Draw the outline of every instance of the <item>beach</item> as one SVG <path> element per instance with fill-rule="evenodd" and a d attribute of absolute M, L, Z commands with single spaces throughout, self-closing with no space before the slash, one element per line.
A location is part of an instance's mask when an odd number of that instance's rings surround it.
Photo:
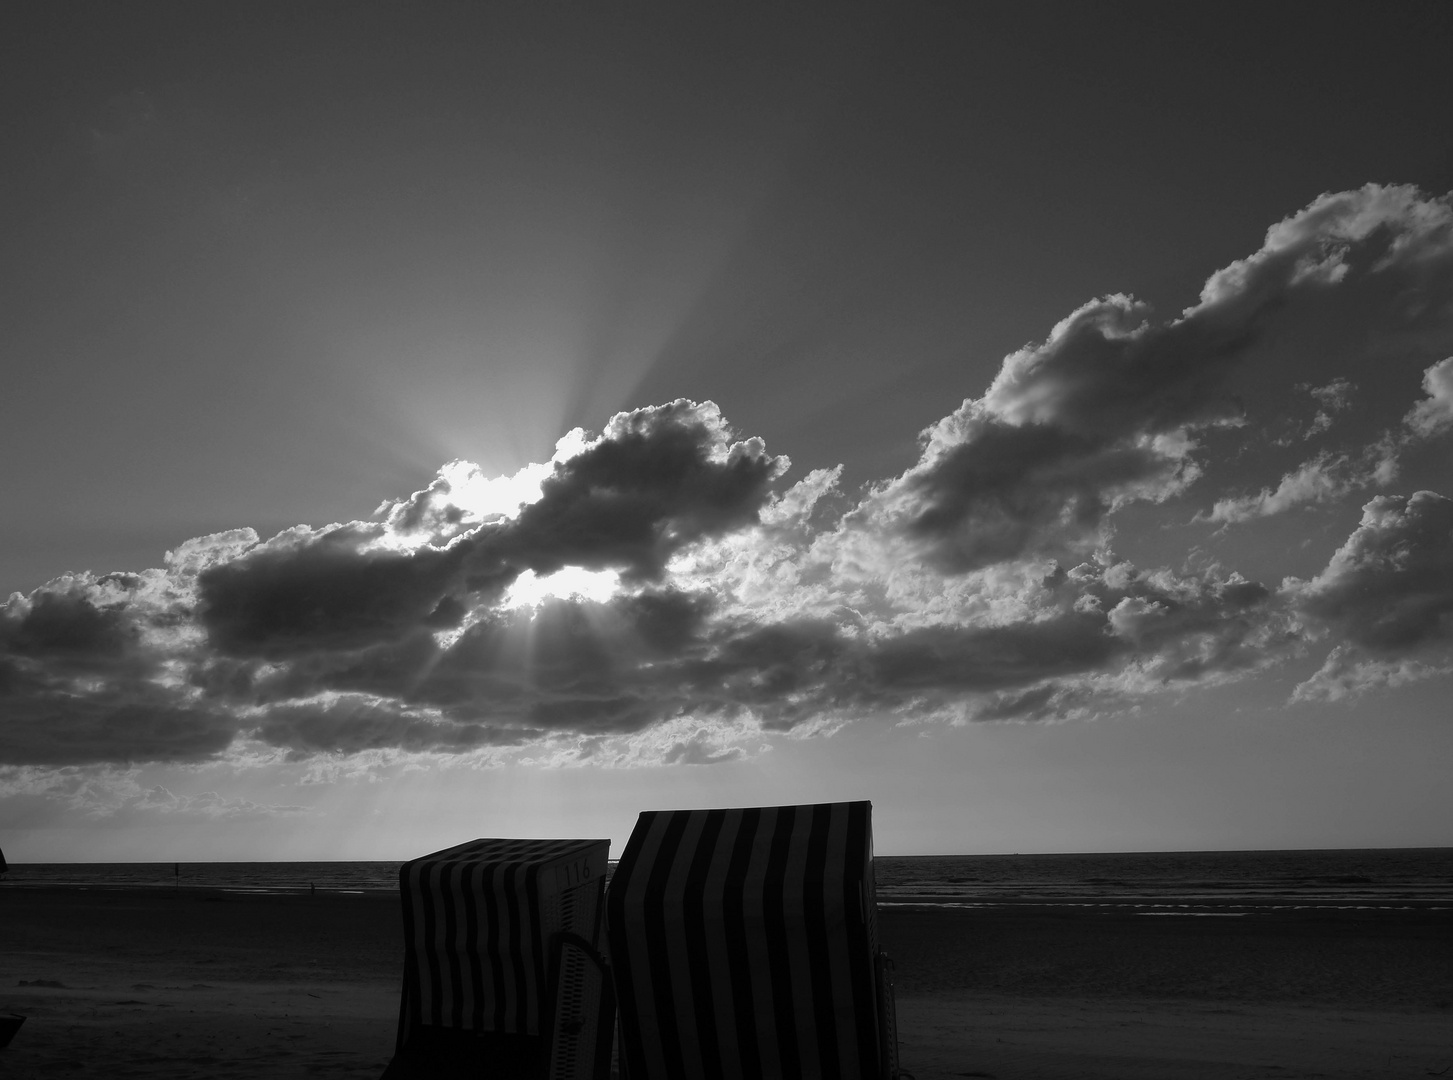
<path fill-rule="evenodd" d="M 1284 910 L 1237 916 L 1150 916 L 1123 909 L 1023 905 L 966 909 L 887 907 L 880 914 L 880 940 L 896 962 L 901 1064 L 919 1080 L 965 1077 L 1196 1080 L 1326 1077 L 1340 1080 L 1453 1075 L 1453 920 L 1447 911 Z M 29 1017 L 10 1047 L 0 1051 L 0 1077 L 378 1077 L 392 1054 L 402 962 L 399 906 L 392 893 L 243 894 L 201 889 L 0 889 L 0 1010 Z"/>
<path fill-rule="evenodd" d="M 1288 910 L 1251 915 L 1147 916 L 1116 909 L 1027 907 L 970 911 L 891 909 L 881 915 L 883 943 L 896 960 L 901 1061 L 920 1080 L 990 1075 L 998 1080 L 1264 1080 L 1307 1077 L 1378 1080 L 1453 1074 L 1453 922 L 1448 912 Z"/>

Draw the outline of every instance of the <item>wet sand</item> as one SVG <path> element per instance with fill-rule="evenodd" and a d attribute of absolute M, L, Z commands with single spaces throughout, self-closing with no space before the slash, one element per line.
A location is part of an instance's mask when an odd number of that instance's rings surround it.
<path fill-rule="evenodd" d="M 1284 912 L 1222 918 L 1146 917 L 1120 911 L 1021 908 L 942 911 L 894 908 L 881 912 L 881 940 L 897 961 L 901 1062 L 919 1080 L 967 1077 L 1138 1080 L 1325 1077 L 1339 1080 L 1453 1075 L 1453 921 L 1447 912 Z M 186 890 L 17 890 L 0 888 L 0 1010 L 29 1016 L 10 1048 L 0 1051 L 0 1077 L 378 1077 L 392 1053 L 402 967 L 398 902 L 392 895 L 244 896 Z"/>

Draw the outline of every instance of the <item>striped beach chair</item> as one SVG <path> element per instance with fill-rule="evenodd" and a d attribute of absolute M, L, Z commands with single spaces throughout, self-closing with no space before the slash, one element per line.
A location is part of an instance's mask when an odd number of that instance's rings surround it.
<path fill-rule="evenodd" d="M 720 810 L 649 811 L 641 814 L 618 865 L 607 895 L 607 933 L 620 1016 L 621 1073 L 630 1080 L 858 1080 L 892 1080 L 898 1069 L 890 967 L 877 949 L 870 803 L 848 803 Z"/>
<path fill-rule="evenodd" d="M 495 1077 L 501 1080 L 587 1080 L 608 1072 L 613 1000 L 608 974 L 597 947 L 610 841 L 478 839 L 407 862 L 399 870 L 406 958 L 395 1057 L 383 1077 Z"/>

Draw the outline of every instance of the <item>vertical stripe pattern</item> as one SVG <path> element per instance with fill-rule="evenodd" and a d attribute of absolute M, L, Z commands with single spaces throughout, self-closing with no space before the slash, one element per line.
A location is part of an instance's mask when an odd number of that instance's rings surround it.
<path fill-rule="evenodd" d="M 594 942 L 600 882 L 605 876 L 609 846 L 608 840 L 526 840 L 480 839 L 413 860 L 400 867 L 406 957 L 399 1040 L 402 1047 L 419 1027 L 539 1035 L 549 1006 L 541 1000 L 550 985 L 546 967 L 553 935 L 566 930 Z"/>
<path fill-rule="evenodd" d="M 607 929 L 621 1024 L 621 1046 L 633 1080 L 864 1080 L 881 1076 L 880 1015 L 869 802 L 723 810 L 648 811 L 642 814 L 619 862 L 607 896 Z"/>

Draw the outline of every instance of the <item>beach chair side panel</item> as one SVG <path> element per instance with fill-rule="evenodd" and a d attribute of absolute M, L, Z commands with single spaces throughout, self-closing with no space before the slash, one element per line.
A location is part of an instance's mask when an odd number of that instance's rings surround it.
<path fill-rule="evenodd" d="M 615 1017 L 614 995 L 608 966 L 600 953 L 584 938 L 568 931 L 554 936 L 554 960 L 551 966 L 553 980 L 551 1030 L 544 1080 L 604 1080 L 609 1076 Z"/>

